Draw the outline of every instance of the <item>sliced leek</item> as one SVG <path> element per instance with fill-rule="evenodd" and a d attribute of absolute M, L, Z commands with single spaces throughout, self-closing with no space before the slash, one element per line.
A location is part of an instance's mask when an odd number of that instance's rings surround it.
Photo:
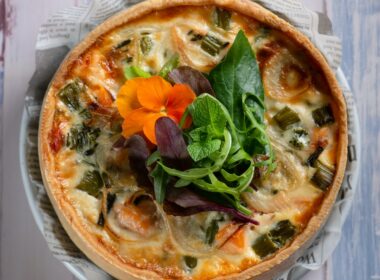
<path fill-rule="evenodd" d="M 227 10 L 219 8 L 216 8 L 213 15 L 213 18 L 215 25 L 225 30 L 229 30 L 230 29 L 231 21 L 231 13 Z"/>
<path fill-rule="evenodd" d="M 224 42 L 215 37 L 211 35 L 207 34 L 203 39 L 201 44 L 201 48 L 206 52 L 212 56 L 214 56 L 218 55 L 220 51 L 229 45 L 229 42 Z"/>
<path fill-rule="evenodd" d="M 335 121 L 331 107 L 328 105 L 317 109 L 312 112 L 312 116 L 316 125 L 320 127 L 328 125 L 334 123 Z"/>
<path fill-rule="evenodd" d="M 73 81 L 68 84 L 62 89 L 60 90 L 58 94 L 58 98 L 68 107 L 70 111 L 78 111 L 81 107 L 80 100 L 79 102 L 79 97 L 80 93 L 84 91 L 84 87 L 83 83 L 79 80 L 78 79 Z"/>
<path fill-rule="evenodd" d="M 324 191 L 326 191 L 331 184 L 332 184 L 334 177 L 334 171 L 329 167 L 319 161 L 317 163 L 317 171 L 316 171 L 311 179 L 315 186 Z"/>
<path fill-rule="evenodd" d="M 263 258 L 271 254 L 275 253 L 278 249 L 278 248 L 274 242 L 271 239 L 268 233 L 267 233 L 256 239 L 256 240 L 252 247 L 252 248 L 257 255 L 261 258 Z"/>
<path fill-rule="evenodd" d="M 256 239 L 255 243 L 252 246 L 252 248 L 256 254 L 262 258 L 274 253 L 292 239 L 296 233 L 296 227 L 288 220 L 282 220 L 275 225 L 273 229 Z"/>
<path fill-rule="evenodd" d="M 292 129 L 292 137 L 289 142 L 293 147 L 299 150 L 303 149 L 304 147 L 308 146 L 310 141 L 308 132 L 303 128 L 299 127 Z"/>
<path fill-rule="evenodd" d="M 153 46 L 153 40 L 148 36 L 143 36 L 140 40 L 140 48 L 143 55 L 148 55 L 150 52 Z"/>
<path fill-rule="evenodd" d="M 322 153 L 324 150 L 324 148 L 320 146 L 318 146 L 316 150 L 310 155 L 306 162 L 308 166 L 315 167 L 315 163 L 316 163 L 319 157 Z"/>
<path fill-rule="evenodd" d="M 291 109 L 287 106 L 280 110 L 274 117 L 274 119 L 282 130 L 287 130 L 290 126 L 299 122 L 300 122 L 300 119 L 297 113 Z"/>
<path fill-rule="evenodd" d="M 101 176 L 99 172 L 95 170 L 91 171 L 87 171 L 80 182 L 76 187 L 78 189 L 86 192 L 90 195 L 95 197 L 99 197 L 98 196 L 103 185 L 103 182 Z"/>

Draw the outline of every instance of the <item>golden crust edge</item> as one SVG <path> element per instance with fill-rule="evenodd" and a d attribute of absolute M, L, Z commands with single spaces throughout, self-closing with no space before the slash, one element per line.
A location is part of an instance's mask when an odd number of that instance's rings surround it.
<path fill-rule="evenodd" d="M 119 26 L 157 10 L 162 10 L 172 7 L 188 5 L 200 6 L 205 5 L 215 5 L 228 8 L 264 23 L 283 32 L 304 47 L 316 61 L 327 79 L 337 110 L 336 115 L 339 126 L 338 159 L 336 173 L 333 183 L 323 201 L 318 214 L 312 217 L 303 232 L 297 236 L 290 246 L 280 251 L 273 257 L 238 273 L 218 277 L 215 279 L 267 279 L 275 276 L 283 270 L 292 265 L 302 252 L 310 243 L 325 222 L 331 210 L 343 180 L 347 157 L 347 117 L 345 101 L 339 85 L 331 69 L 323 56 L 308 38 L 288 23 L 263 7 L 247 0 L 148 0 L 118 13 L 96 28 L 76 47 L 67 56 L 55 75 L 44 99 L 40 120 L 39 135 L 39 155 L 43 180 L 45 188 L 61 223 L 72 240 L 93 262 L 112 275 L 120 279 L 160 279 L 161 277 L 155 272 L 137 267 L 124 261 L 119 257 L 99 244 L 97 238 L 86 230 L 81 221 L 77 216 L 73 207 L 65 198 L 58 180 L 49 171 L 54 170 L 54 157 L 50 152 L 48 137 L 51 127 L 55 111 L 55 105 L 54 88 L 64 82 L 64 76 L 73 61 L 90 47 L 96 40 L 100 36 Z"/>

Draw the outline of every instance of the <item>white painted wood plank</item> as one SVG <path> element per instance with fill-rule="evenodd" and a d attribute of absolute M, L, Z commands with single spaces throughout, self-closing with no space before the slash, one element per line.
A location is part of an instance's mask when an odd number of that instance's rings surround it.
<path fill-rule="evenodd" d="M 325 9 L 324 1 L 322 0 L 304 0 L 302 1 L 306 7 L 312 10 L 323 13 Z"/>
<path fill-rule="evenodd" d="M 344 228 L 342 239 L 334 255 L 333 261 L 334 275 L 336 279 L 354 280 L 359 279 L 380 279 L 380 202 L 380 178 L 379 173 L 380 163 L 379 159 L 380 153 L 380 143 L 379 139 L 380 133 L 380 95 L 380 54 L 379 50 L 380 36 L 380 2 L 376 0 L 342 0 L 340 1 L 332 1 L 328 7 L 332 18 L 335 32 L 343 40 L 343 69 L 348 78 L 357 101 L 359 112 L 363 145 L 363 160 L 359 187 L 354 200 L 351 214 Z"/>
<path fill-rule="evenodd" d="M 3 213 L 1 242 L 2 246 L 1 255 L 1 272 L 0 279 L 12 280 L 27 279 L 73 279 L 72 275 L 61 263 L 54 259 L 36 226 L 28 207 L 19 172 L 18 149 L 19 127 L 23 105 L 23 98 L 30 78 L 34 69 L 34 47 L 38 28 L 51 12 L 73 5 L 73 0 L 59 1 L 40 0 L 36 1 L 13 0 L 8 2 L 7 10 L 11 15 L 12 19 L 8 19 L 12 33 L 6 39 L 4 119 L 4 164 L 3 193 L 1 206 Z"/>

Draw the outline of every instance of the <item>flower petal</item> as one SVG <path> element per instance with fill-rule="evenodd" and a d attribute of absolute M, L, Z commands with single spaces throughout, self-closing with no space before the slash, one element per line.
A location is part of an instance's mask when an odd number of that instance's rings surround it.
<path fill-rule="evenodd" d="M 136 78 L 126 81 L 125 83 L 121 88 L 118 93 L 116 101 L 116 105 L 121 116 L 124 118 L 133 110 L 138 108 L 141 107 L 140 103 L 138 102 L 137 95 L 137 89 L 142 83 L 143 78 Z"/>
<path fill-rule="evenodd" d="M 155 124 L 158 118 L 162 117 L 166 115 L 163 113 L 154 113 L 152 114 L 151 114 L 145 123 L 143 129 L 143 131 L 145 135 L 149 140 L 151 142 L 156 145 L 157 144 L 155 132 Z"/>
<path fill-rule="evenodd" d="M 122 133 L 125 138 L 126 138 L 138 132 L 143 131 L 143 128 L 145 124 L 151 117 L 153 115 L 158 114 L 143 108 L 139 108 L 128 113 L 125 118 L 122 127 L 123 131 Z"/>
<path fill-rule="evenodd" d="M 176 119 L 178 124 L 187 107 L 195 100 L 196 96 L 194 92 L 190 89 L 190 87 L 184 84 L 177 84 L 172 87 L 172 88 L 168 93 L 168 98 L 166 106 L 166 110 L 169 116 L 170 116 Z"/>
<path fill-rule="evenodd" d="M 171 84 L 159 76 L 152 76 L 154 77 L 144 79 L 144 83 L 140 85 L 137 90 L 137 97 L 140 104 L 144 107 L 151 110 L 158 112 L 164 107 L 167 101 L 167 95 L 168 91 L 172 88 Z"/>

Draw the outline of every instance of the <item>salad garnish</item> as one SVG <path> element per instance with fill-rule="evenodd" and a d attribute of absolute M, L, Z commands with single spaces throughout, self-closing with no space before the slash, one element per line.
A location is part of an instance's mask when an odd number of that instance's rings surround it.
<path fill-rule="evenodd" d="M 243 31 L 240 30 L 227 54 L 217 66 L 208 74 L 200 72 L 187 66 L 175 68 L 178 63 L 167 63 L 163 72 L 149 77 L 137 68 L 132 68 L 134 75 L 143 74 L 142 77 L 126 76 L 129 78 L 121 89 L 116 101 L 119 112 L 124 119 L 122 135 L 127 138 L 141 133 L 154 145 L 145 165 L 156 200 L 173 214 L 188 215 L 204 211 L 218 211 L 228 213 L 238 220 L 253 223 L 258 223 L 249 217 L 252 213 L 241 198 L 243 193 L 253 191 L 251 185 L 257 168 L 265 168 L 267 174 L 275 169 L 275 157 L 266 130 L 264 119 L 264 91 L 257 61 L 251 46 Z"/>

